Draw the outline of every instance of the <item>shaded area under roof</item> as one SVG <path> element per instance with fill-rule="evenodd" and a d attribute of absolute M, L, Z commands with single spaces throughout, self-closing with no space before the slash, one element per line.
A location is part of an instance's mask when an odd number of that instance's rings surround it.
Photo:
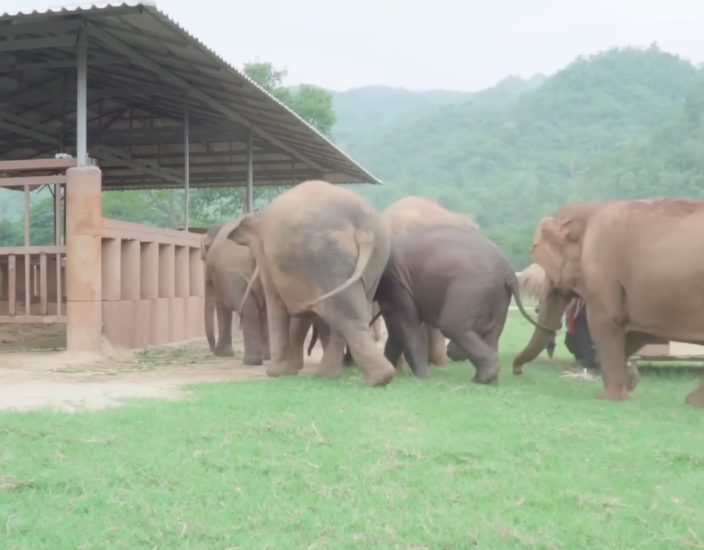
<path fill-rule="evenodd" d="M 148 2 L 123 2 L 64 7 L 49 10 L 0 15 L 0 160 L 47 158 L 63 151 L 75 156 L 76 125 L 77 33 L 84 28 L 88 34 L 88 152 L 102 168 L 104 190 L 180 187 L 184 186 L 184 112 L 188 104 L 190 188 L 245 186 L 247 173 L 246 140 L 251 128 L 253 144 L 254 185 L 288 185 L 308 179 L 324 179 L 332 183 L 382 183 L 286 106 L 239 72 Z"/>

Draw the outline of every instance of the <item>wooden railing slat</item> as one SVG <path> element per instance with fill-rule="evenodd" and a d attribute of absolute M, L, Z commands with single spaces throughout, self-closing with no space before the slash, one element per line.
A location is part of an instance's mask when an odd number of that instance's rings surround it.
<path fill-rule="evenodd" d="M 16 315 L 16 255 L 10 255 L 8 259 L 8 312 L 11 317 Z"/>
<path fill-rule="evenodd" d="M 39 275 L 40 285 L 39 291 L 40 299 L 40 311 L 41 315 L 46 316 L 48 313 L 48 295 L 47 272 L 47 257 L 46 253 L 40 253 Z"/>

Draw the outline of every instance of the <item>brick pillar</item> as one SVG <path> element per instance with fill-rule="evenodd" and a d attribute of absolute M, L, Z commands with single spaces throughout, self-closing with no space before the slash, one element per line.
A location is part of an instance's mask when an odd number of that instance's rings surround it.
<path fill-rule="evenodd" d="M 66 198 L 66 240 L 67 350 L 97 351 L 101 350 L 102 330 L 101 236 L 102 232 L 101 191 L 101 170 L 96 167 L 75 167 L 67 170 Z"/>

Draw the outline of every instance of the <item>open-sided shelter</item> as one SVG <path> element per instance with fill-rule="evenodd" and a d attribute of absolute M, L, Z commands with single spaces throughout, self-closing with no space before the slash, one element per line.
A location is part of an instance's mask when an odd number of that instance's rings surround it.
<path fill-rule="evenodd" d="M 124 2 L 96 4 L 0 15 L 0 186 L 25 192 L 25 245 L 0 248 L 0 323 L 66 323 L 68 349 L 98 350 L 103 334 L 113 343 L 133 348 L 202 336 L 203 275 L 199 235 L 102 218 L 101 190 L 176 188 L 190 189 L 206 187 L 246 187 L 246 209 L 251 211 L 254 185 L 289 185 L 314 178 L 336 183 L 381 183 L 282 103 L 232 67 L 149 2 Z M 30 192 L 40 186 L 50 186 L 54 196 L 54 245 L 32 246 L 29 228 Z"/>

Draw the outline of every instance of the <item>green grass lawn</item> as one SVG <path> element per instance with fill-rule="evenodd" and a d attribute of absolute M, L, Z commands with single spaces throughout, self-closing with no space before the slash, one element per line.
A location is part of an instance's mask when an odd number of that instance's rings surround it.
<path fill-rule="evenodd" d="M 117 409 L 80 413 L 0 413 L 0 548 L 10 550 L 118 549 L 141 550 L 435 549 L 663 549 L 704 548 L 704 412 L 684 406 L 684 396 L 696 387 L 696 378 L 644 376 L 630 403 L 603 402 L 594 398 L 602 384 L 561 378 L 553 367 L 532 364 L 521 378 L 511 375 L 511 359 L 531 334 L 531 326 L 513 311 L 502 340 L 504 368 L 499 388 L 471 385 L 474 368 L 466 363 L 433 369 L 431 380 L 423 382 L 403 373 L 384 389 L 365 388 L 356 368 L 338 382 L 305 377 L 196 386 L 192 401 L 139 400 Z M 569 358 L 561 341 L 556 355 Z"/>

